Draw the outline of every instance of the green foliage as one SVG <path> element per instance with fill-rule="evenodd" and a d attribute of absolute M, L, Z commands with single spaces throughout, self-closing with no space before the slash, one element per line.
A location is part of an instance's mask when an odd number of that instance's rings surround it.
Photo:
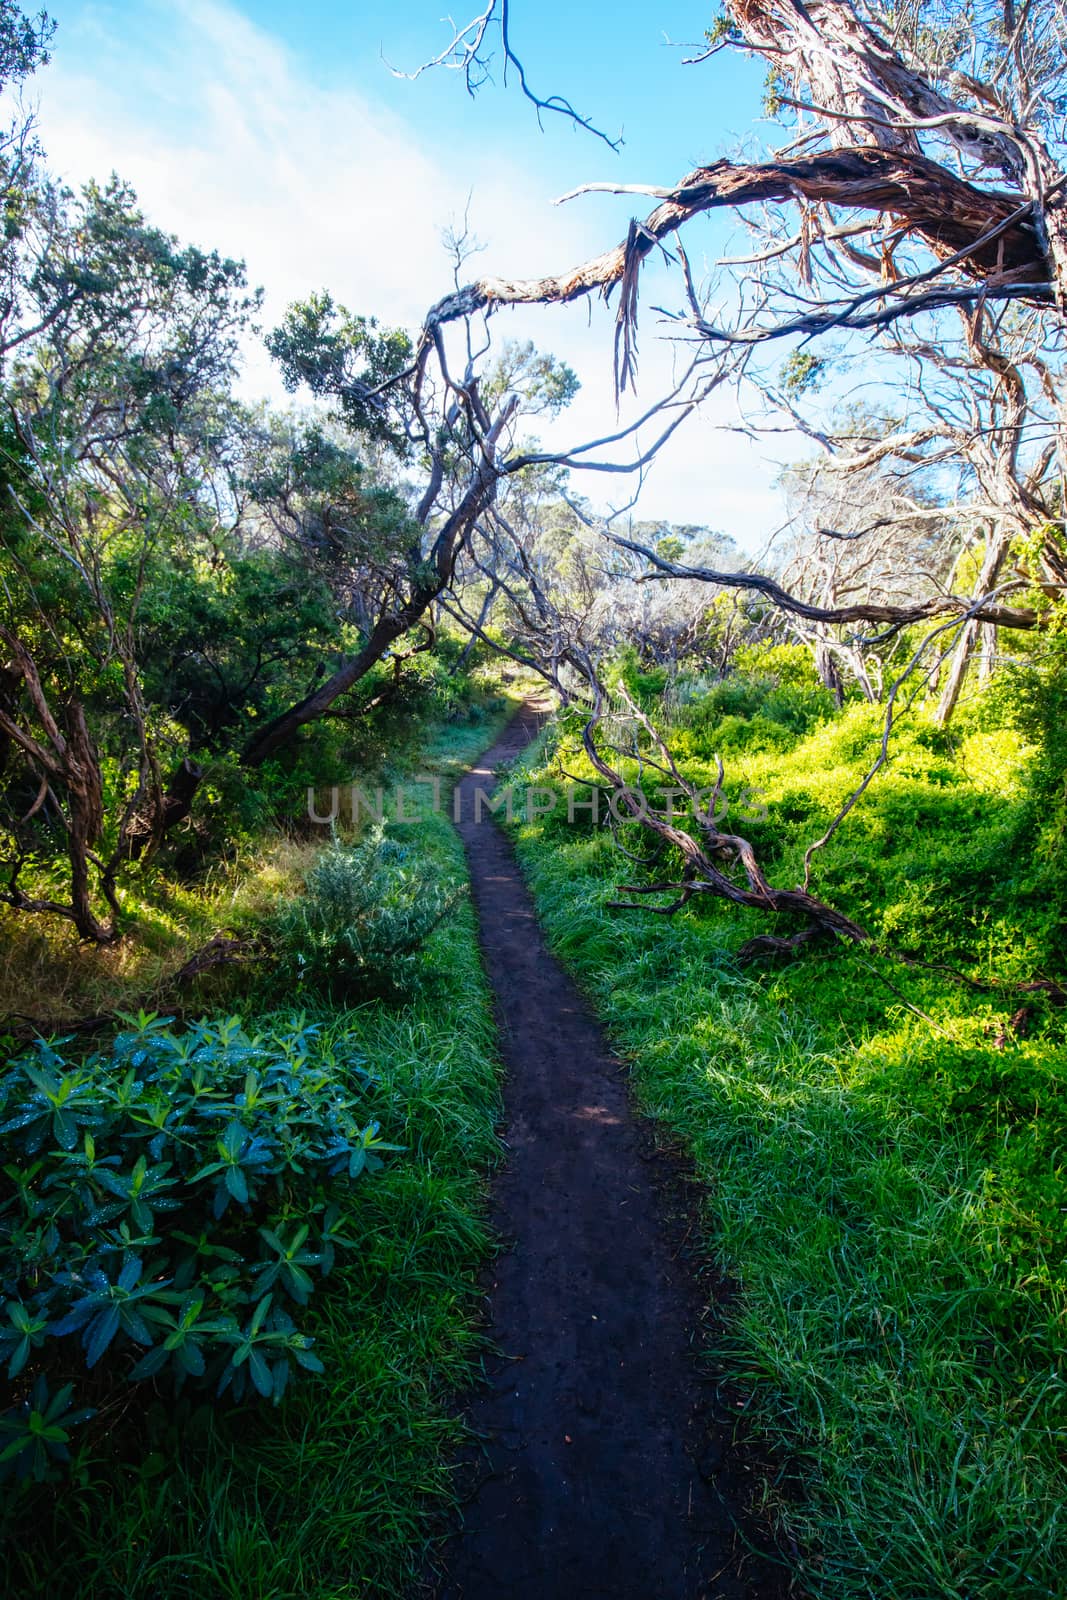
<path fill-rule="evenodd" d="M 750 718 L 731 716 L 724 717 L 715 725 L 714 740 L 717 751 L 723 755 L 745 751 L 778 750 L 788 749 L 794 742 L 789 729 L 762 708 L 760 713 Z"/>
<path fill-rule="evenodd" d="M 293 392 L 305 383 L 313 394 L 337 399 L 348 424 L 369 437 L 384 439 L 398 446 L 401 442 L 388 399 L 373 393 L 385 381 L 397 377 L 411 360 L 412 348 L 408 336 L 399 330 L 378 331 L 377 319 L 354 315 L 323 291 L 289 307 L 282 323 L 267 338 L 267 347 L 280 365 L 286 387 Z"/>
<path fill-rule="evenodd" d="M 808 351 L 794 350 L 783 364 L 779 374 L 779 381 L 783 390 L 793 398 L 816 392 L 824 377 L 827 364 L 825 358 L 817 357 Z"/>
<path fill-rule="evenodd" d="M 38 327 L 10 370 L 0 435 L 0 628 L 20 647 L 6 646 L 0 700 L 20 736 L 0 739 L 0 900 L 18 908 L 42 901 L 72 918 L 81 936 L 106 942 L 123 923 L 122 893 L 159 858 L 189 874 L 245 839 L 265 820 L 290 821 L 310 782 L 326 783 L 381 754 L 425 672 L 418 664 L 386 686 L 383 672 L 368 675 L 380 697 L 357 688 L 340 719 L 302 735 L 241 787 L 238 763 L 261 727 L 305 697 L 336 660 L 356 653 L 421 561 L 421 531 L 412 522 L 407 491 L 383 480 L 397 463 L 368 465 L 366 441 L 337 423 L 299 421 L 242 405 L 232 393 L 237 345 L 260 301 L 247 287 L 243 265 L 184 244 L 147 223 L 129 186 L 116 179 L 76 196 L 43 182 L 27 201 L 39 224 L 16 248 L 18 281 L 0 316 L 0 354 L 28 322 Z M 374 383 L 406 358 L 404 336 L 382 334 L 319 299 L 316 325 L 339 360 L 370 363 Z M 565 373 L 528 353 L 529 382 L 549 407 L 564 397 Z M 83 718 L 87 739 L 69 774 L 49 730 Z M 371 405 L 363 433 L 378 442 L 381 418 Z M 203 768 L 204 791 L 189 798 L 186 777 Z M 50 759 L 49 787 L 39 803 L 43 765 L 35 750 Z M 181 797 L 172 804 L 166 793 L 175 778 Z"/>
<path fill-rule="evenodd" d="M 22 293 L 29 313 L 64 320 L 25 350 L 17 373 L 20 399 L 26 397 L 39 374 L 69 360 L 80 339 L 95 337 L 94 359 L 69 374 L 66 394 L 48 397 L 65 411 L 92 393 L 101 409 L 97 419 L 107 430 L 112 422 L 101 402 L 122 405 L 121 394 L 136 404 L 122 420 L 125 428 L 153 427 L 161 439 L 190 402 L 197 387 L 213 389 L 232 377 L 237 336 L 260 304 L 260 293 L 248 293 L 244 263 L 192 246 L 182 246 L 176 237 L 148 223 L 129 184 L 113 175 L 105 184 L 90 182 L 77 197 L 59 186 L 43 186 L 35 201 L 51 230 L 46 261 L 27 260 Z"/>
<path fill-rule="evenodd" d="M 618 680 L 622 682 L 628 691 L 643 708 L 655 708 L 666 692 L 670 677 L 667 667 L 658 666 L 647 668 L 642 665 L 636 647 L 627 646 L 620 653 L 614 670 Z"/>
<path fill-rule="evenodd" d="M 417 975 L 419 953 L 431 933 L 456 904 L 459 893 L 454 879 L 440 882 L 432 865 L 387 832 L 383 824 L 374 824 L 358 842 L 347 846 L 336 841 L 319 856 L 308 876 L 304 894 L 283 907 L 273 932 L 279 949 L 280 970 L 286 980 L 298 987 L 350 998 L 372 994 L 398 995 L 409 991 Z"/>
<path fill-rule="evenodd" d="M 700 741 L 709 741 L 721 751 L 787 749 L 827 720 L 835 710 L 833 696 L 816 678 L 809 651 L 800 646 L 742 646 L 735 654 L 734 670 L 730 676 L 712 683 L 699 680 L 679 684 L 677 726 L 695 733 Z"/>
<path fill-rule="evenodd" d="M 822 687 L 815 671 L 811 651 L 802 644 L 778 644 L 763 642 L 740 645 L 734 655 L 734 666 L 737 673 L 765 682 L 773 687 L 787 686 L 816 689 Z"/>
<path fill-rule="evenodd" d="M 54 1394 L 50 1393 L 46 1377 L 42 1372 L 36 1379 L 29 1395 L 12 1411 L 0 1416 L 0 1481 L 13 1476 L 18 1483 L 32 1477 L 36 1482 L 44 1482 L 58 1476 L 71 1459 L 69 1448 L 70 1432 L 97 1414 L 92 1408 L 73 1409 L 70 1405 L 74 1385 L 67 1384 Z"/>
<path fill-rule="evenodd" d="M 720 46 L 727 43 L 735 45 L 741 44 L 742 36 L 734 20 L 726 13 L 720 12 L 715 17 L 710 27 L 705 30 L 705 38 L 710 46 Z"/>
<path fill-rule="evenodd" d="M 40 66 L 46 65 L 50 58 L 49 47 L 57 25 L 43 10 L 33 17 L 26 15 L 15 0 L 0 0 L 0 88 L 20 82 L 29 76 Z"/>
<path fill-rule="evenodd" d="M 26 1370 L 69 1371 L 78 1358 L 86 1370 L 104 1363 L 112 1381 L 162 1378 L 242 1399 L 248 1387 L 277 1403 L 295 1370 L 322 1371 L 310 1339 L 295 1323 L 339 1249 L 354 1243 L 338 1227 L 343 1187 L 382 1164 L 378 1124 L 359 1116 L 367 1079 L 353 1055 L 321 1041 L 319 1028 L 301 1021 L 251 1037 L 236 1019 L 195 1024 L 178 1033 L 163 1019 L 141 1015 L 105 1053 L 73 1063 L 47 1042 L 9 1062 L 0 1082 L 0 1163 L 11 1190 L 0 1206 L 0 1291 L 4 1301 L 0 1349 L 11 1382 Z"/>
<path fill-rule="evenodd" d="M 1046 912 L 1047 942 L 1061 964 L 1067 957 L 1067 776 L 1067 639 L 1059 630 L 1049 639 L 1043 659 L 1028 663 L 1019 662 L 1007 668 L 993 687 L 998 710 L 1034 748 L 1025 810 L 1035 841 L 1032 860 L 1023 874 L 1033 900 Z"/>
<path fill-rule="evenodd" d="M 331 590 L 335 601 L 347 599 L 354 579 L 365 584 L 373 571 L 406 561 L 420 540 L 420 532 L 400 491 L 382 481 L 363 458 L 361 440 L 337 425 L 266 415 L 260 416 L 247 441 L 246 484 L 256 503 L 286 537 L 289 557 Z"/>
<path fill-rule="evenodd" d="M 494 1131 L 499 1112 L 495 1035 L 468 901 L 428 941 L 433 982 L 401 1005 L 364 1004 L 346 1013 L 318 1005 L 314 1051 L 347 1083 L 352 1064 L 360 1070 L 360 1122 L 372 1117 L 406 1148 L 368 1183 L 339 1179 L 340 1229 L 359 1246 L 340 1250 L 327 1287 L 291 1312 L 326 1370 L 316 1382 L 290 1385 L 281 1405 L 218 1406 L 210 1392 L 188 1383 L 177 1397 L 170 1381 L 119 1390 L 107 1405 L 95 1398 L 108 1357 L 85 1379 L 99 1415 L 72 1436 L 73 1478 L 63 1483 L 27 1481 L 20 1495 L 0 1494 L 0 1591 L 78 1596 L 87 1600 L 188 1600 L 191 1594 L 320 1600 L 405 1593 L 425 1573 L 430 1543 L 456 1492 L 450 1466 L 464 1438 L 453 1397 L 479 1372 L 481 1296 L 477 1277 L 492 1248 L 485 1221 L 485 1178 L 500 1149 Z M 452 721 L 420 755 L 417 770 L 458 771 L 492 738 L 493 723 Z M 463 874 L 462 849 L 444 816 L 406 831 L 404 841 L 449 878 Z M 285 1014 L 258 1022 L 263 1034 L 288 1033 Z M 233 1201 L 224 1225 L 241 1220 Z"/>
<path fill-rule="evenodd" d="M 1032 1289 L 1058 1304 L 1067 1293 L 1067 1208 L 1064 1204 L 1064 1151 L 1067 1147 L 1067 1050 L 1057 1036 L 1058 1030 L 1040 998 L 1025 1020 L 1037 1037 L 1018 1038 L 1001 1031 L 999 1045 L 993 1038 L 934 1035 L 911 1027 L 899 1030 L 889 1050 L 858 1050 L 854 1072 L 858 1091 L 895 1097 L 935 1126 L 962 1129 L 985 1165 L 983 1190 L 984 1232 Z M 1011 1337 L 1010 1315 L 1018 1308 L 1011 1300 L 998 1329 L 1006 1339 Z"/>
<path fill-rule="evenodd" d="M 187 747 L 198 754 L 225 754 L 246 730 L 290 697 L 299 674 L 311 673 L 317 651 L 327 648 L 335 633 L 329 588 L 321 573 L 299 562 L 286 549 L 244 551 L 237 540 L 216 546 L 214 567 L 204 561 L 205 550 L 194 537 L 159 551 L 150 568 L 139 611 L 145 686 L 154 706 L 165 710 L 185 732 Z"/>
<path fill-rule="evenodd" d="M 532 342 L 506 340 L 483 385 L 484 398 L 490 406 L 508 393 L 521 394 L 524 412 L 555 417 L 570 404 L 582 386 L 571 366 L 548 353 L 539 351 Z"/>
<path fill-rule="evenodd" d="M 889 949 L 836 950 L 766 974 L 740 973 L 732 953 L 768 919 L 705 901 L 666 923 L 607 911 L 621 867 L 608 834 L 555 827 L 550 819 L 519 827 L 519 845 L 554 945 L 584 983 L 633 1067 L 642 1104 L 686 1140 L 710 1196 L 709 1247 L 739 1290 L 727 1314 L 712 1326 L 708 1357 L 715 1374 L 731 1382 L 752 1424 L 796 1464 L 797 1487 L 776 1509 L 800 1553 L 803 1586 L 820 1600 L 851 1600 L 858 1592 L 921 1600 L 1013 1600 L 1021 1591 L 1057 1600 L 1067 1553 L 1062 1517 L 1062 1433 L 1067 1424 L 1067 1209 L 1064 1204 L 1067 1062 L 1063 1010 L 1033 981 L 1061 975 L 1064 899 L 1052 866 L 1063 771 L 1057 748 L 1063 723 L 1057 668 L 1050 660 L 943 731 L 916 709 L 897 726 L 892 759 L 815 865 L 815 890 L 866 925 Z M 759 788 L 769 816 L 744 828 L 776 882 L 798 882 L 803 854 L 872 762 L 881 736 L 881 706 L 826 707 L 787 750 L 758 745 L 775 694 L 818 692 L 761 652 L 748 674 L 690 688 L 667 735 L 684 773 L 701 786 L 712 780 L 714 753 L 734 734 L 726 781 Z M 562 766 L 581 773 L 580 757 L 564 744 Z"/>

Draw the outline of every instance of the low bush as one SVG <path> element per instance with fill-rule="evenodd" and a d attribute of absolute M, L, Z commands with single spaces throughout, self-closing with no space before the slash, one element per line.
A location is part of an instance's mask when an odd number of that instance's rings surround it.
<path fill-rule="evenodd" d="M 431 933 L 457 902 L 459 890 L 454 878 L 438 879 L 432 864 L 386 832 L 385 824 L 376 824 L 357 843 L 345 845 L 335 841 L 319 855 L 307 878 L 304 894 L 283 905 L 269 934 L 277 950 L 279 975 L 294 985 L 350 998 L 406 994 L 415 982 L 421 949 Z"/>
<path fill-rule="evenodd" d="M 71 1384 L 50 1397 L 51 1376 L 94 1373 L 88 1391 L 96 1399 L 116 1382 L 160 1379 L 242 1399 L 249 1390 L 277 1402 L 295 1371 L 322 1371 L 321 1363 L 295 1321 L 348 1239 L 339 1228 L 341 1189 L 382 1163 L 378 1124 L 359 1115 L 367 1078 L 359 1063 L 298 1019 L 285 1029 L 253 1038 L 236 1018 L 173 1029 L 170 1019 L 141 1016 L 103 1053 L 77 1065 L 60 1055 L 64 1040 L 9 1061 L 0 1079 L 0 1161 L 7 1193 L 0 1203 L 0 1350 L 17 1403 L 3 1420 L 0 1472 L 47 1474 L 65 1450 Z"/>
<path fill-rule="evenodd" d="M 718 681 L 695 679 L 680 682 L 675 720 L 678 728 L 705 734 L 721 749 L 786 749 L 830 719 L 835 710 L 833 696 L 816 678 L 809 653 L 803 650 L 799 661 L 790 647 L 780 647 L 752 653 L 755 667 Z"/>

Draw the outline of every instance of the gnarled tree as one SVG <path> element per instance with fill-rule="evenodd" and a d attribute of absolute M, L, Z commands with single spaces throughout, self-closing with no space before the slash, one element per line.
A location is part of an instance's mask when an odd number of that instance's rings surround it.
<path fill-rule="evenodd" d="M 711 317 L 681 249 L 685 303 L 672 317 L 675 332 L 713 343 L 756 347 L 771 341 L 890 329 L 941 313 L 963 311 L 969 364 L 995 376 L 999 398 L 1029 399 L 1015 384 L 1018 365 L 1002 346 L 999 310 L 1007 305 L 1034 317 L 1060 341 L 1067 307 L 1067 175 L 1058 120 L 1067 65 L 1063 0 L 1039 7 L 981 3 L 965 29 L 953 25 L 953 7 L 934 0 L 902 10 L 871 0 L 729 0 L 701 61 L 735 47 L 766 61 L 773 106 L 789 126 L 790 142 L 761 161 L 717 161 L 661 188 L 603 182 L 584 185 L 565 198 L 596 190 L 648 196 L 659 203 L 615 247 L 558 275 L 532 280 L 488 276 L 462 287 L 432 308 L 424 338 L 432 342 L 449 321 L 510 303 L 556 303 L 617 291 L 616 374 L 620 387 L 635 379 L 634 339 L 641 265 L 664 241 L 672 241 L 697 217 L 723 208 L 798 218 L 791 233 L 782 228 L 749 261 L 733 322 Z M 815 623 L 894 622 L 965 613 L 975 621 L 1031 628 L 1041 620 L 1040 609 L 1005 606 L 1000 590 L 975 612 L 975 595 L 941 597 L 931 610 L 917 603 L 809 607 L 763 575 L 715 572 L 712 581 L 753 589 Z M 496 23 L 509 50 L 508 0 L 498 0 L 454 40 L 449 63 L 476 77 L 485 67 L 487 41 Z M 1010 447 L 993 467 L 1000 509 L 1040 521 L 1046 506 L 1026 488 L 1030 470 L 1004 473 Z M 1064 580 L 1063 530 L 1050 530 L 1043 562 L 1046 582 Z M 1062 466 L 1067 457 L 1067 415 L 1056 398 L 1052 424 Z M 1020 429 L 1018 415 L 1000 434 Z"/>

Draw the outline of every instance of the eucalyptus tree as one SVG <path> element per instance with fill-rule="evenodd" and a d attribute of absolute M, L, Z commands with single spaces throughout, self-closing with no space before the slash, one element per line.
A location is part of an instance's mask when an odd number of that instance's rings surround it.
<path fill-rule="evenodd" d="M 728 0 L 690 70 L 714 71 L 724 52 L 743 50 L 767 65 L 767 109 L 782 125 L 784 142 L 758 156 L 719 160 L 656 186 L 613 181 L 580 184 L 565 199 L 601 190 L 655 201 L 618 244 L 591 259 L 547 276 L 496 275 L 457 285 L 430 310 L 419 349 L 435 346 L 448 326 L 516 304 L 556 304 L 615 294 L 614 364 L 617 390 L 636 384 L 636 327 L 643 264 L 670 248 L 679 267 L 677 303 L 662 312 L 671 337 L 709 351 L 751 353 L 747 374 L 760 380 L 760 352 L 783 343 L 788 354 L 785 410 L 835 461 L 845 525 L 814 532 L 843 541 L 831 558 L 809 544 L 791 571 L 700 560 L 613 526 L 604 531 L 615 549 L 643 561 L 647 574 L 699 581 L 765 602 L 827 649 L 852 650 L 859 676 L 873 624 L 882 640 L 896 641 L 910 624 L 927 625 L 904 670 L 932 677 L 955 648 L 944 714 L 978 626 L 1034 629 L 1054 618 L 1064 579 L 1063 499 L 1055 487 L 1067 464 L 1067 420 L 1060 381 L 1067 292 L 1067 172 L 1062 122 L 1067 72 L 1064 0 L 1041 7 L 974 0 L 961 27 L 958 6 L 937 0 Z M 874 383 L 900 391 L 902 367 L 912 367 L 900 418 L 857 439 L 811 423 L 799 401 L 827 363 L 855 350 L 856 334 L 883 340 Z M 490 0 L 434 60 L 463 74 L 472 90 L 485 80 L 496 45 L 537 108 L 591 126 L 564 96 L 535 94 L 514 49 L 516 8 L 506 0 Z M 585 617 L 541 616 L 535 606 L 528 615 L 546 633 L 544 659 L 558 678 L 557 661 L 584 662 L 587 754 L 610 784 L 622 778 L 596 734 L 609 706 L 599 662 L 585 650 Z M 753 250 L 698 284 L 684 242 L 695 219 L 729 209 L 753 221 Z M 760 903 L 771 904 L 767 883 L 754 875 L 742 841 L 717 841 Z M 873 772 L 884 762 L 901 679 L 889 691 L 885 735 Z M 687 877 L 714 878 L 681 839 Z M 879 502 L 864 506 L 857 491 L 878 483 Z M 1004 570 L 1022 542 L 1029 550 L 1020 570 Z"/>
<path fill-rule="evenodd" d="M 576 392 L 577 380 L 569 367 L 527 344 L 507 344 L 494 353 L 476 315 L 459 319 L 458 337 L 449 346 L 445 328 L 426 325 L 410 343 L 399 333 L 353 315 L 323 293 L 293 307 L 268 342 L 292 387 L 305 386 L 317 397 L 333 403 L 338 421 L 372 438 L 391 453 L 393 477 L 407 489 L 408 517 L 378 550 L 361 552 L 368 564 L 366 592 L 376 594 L 354 647 L 304 695 L 254 732 L 242 757 L 253 768 L 289 745 L 302 728 L 328 715 L 389 653 L 410 647 L 410 638 L 431 625 L 435 606 L 451 593 L 476 535 L 503 512 L 502 487 L 538 471 L 639 472 L 660 444 L 723 378 L 725 363 L 702 353 L 686 366 L 673 392 L 646 415 L 606 437 L 548 450 L 527 432 L 533 418 L 559 415 Z M 657 438 L 646 448 L 635 442 L 643 422 L 659 419 Z"/>

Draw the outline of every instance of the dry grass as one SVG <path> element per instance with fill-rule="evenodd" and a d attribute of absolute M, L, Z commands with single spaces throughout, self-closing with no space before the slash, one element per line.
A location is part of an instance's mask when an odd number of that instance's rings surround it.
<path fill-rule="evenodd" d="M 279 834 L 193 885 L 159 877 L 145 890 L 127 889 L 123 897 L 125 935 L 116 946 L 100 948 L 80 942 L 70 927 L 58 918 L 0 911 L 0 1030 L 7 1019 L 29 1017 L 63 1026 L 84 1017 L 139 1009 L 160 1010 L 174 1003 L 173 976 L 216 932 L 249 928 L 283 896 L 299 887 L 320 844 L 316 841 L 298 841 Z"/>

